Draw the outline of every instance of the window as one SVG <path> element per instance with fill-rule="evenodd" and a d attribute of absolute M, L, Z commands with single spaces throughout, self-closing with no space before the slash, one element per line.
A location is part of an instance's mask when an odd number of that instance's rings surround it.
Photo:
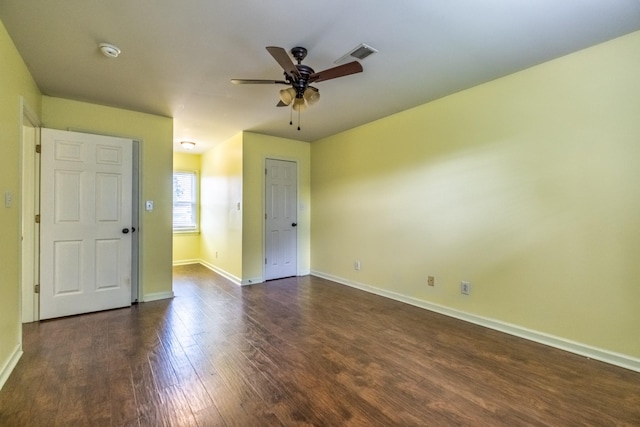
<path fill-rule="evenodd" d="M 178 232 L 183 231 L 198 231 L 197 174 L 195 171 L 174 171 L 173 176 L 173 230 Z"/>

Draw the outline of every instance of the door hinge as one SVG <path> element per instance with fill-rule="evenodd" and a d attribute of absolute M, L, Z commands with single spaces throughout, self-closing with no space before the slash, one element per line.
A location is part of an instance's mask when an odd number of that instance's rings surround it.
<path fill-rule="evenodd" d="M 265 168 L 265 175 L 269 174 L 267 172 L 267 168 Z"/>
<path fill-rule="evenodd" d="M 35 152 L 39 154 L 41 153 L 41 145 L 36 145 L 35 148 Z"/>
<path fill-rule="evenodd" d="M 40 292 L 40 284 L 36 284 L 34 287 L 34 292 L 37 294 L 41 293 Z"/>
<path fill-rule="evenodd" d="M 35 216 L 35 223 L 39 224 L 40 222 L 40 216 L 41 215 L 37 214 Z"/>
<path fill-rule="evenodd" d="M 267 258 L 265 258 L 265 266 L 267 263 Z"/>
<path fill-rule="evenodd" d="M 267 220 L 268 219 L 267 214 L 266 212 L 265 214 L 265 220 Z"/>

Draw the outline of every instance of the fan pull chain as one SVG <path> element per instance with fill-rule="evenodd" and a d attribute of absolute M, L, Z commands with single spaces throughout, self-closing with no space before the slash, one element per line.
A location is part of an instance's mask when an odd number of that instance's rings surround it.
<path fill-rule="evenodd" d="M 301 130 L 300 125 L 300 110 L 298 110 L 298 125 L 297 130 L 299 131 Z"/>
<path fill-rule="evenodd" d="M 293 108 L 291 108 L 290 111 L 290 125 L 292 125 L 293 124 L 292 119 Z"/>

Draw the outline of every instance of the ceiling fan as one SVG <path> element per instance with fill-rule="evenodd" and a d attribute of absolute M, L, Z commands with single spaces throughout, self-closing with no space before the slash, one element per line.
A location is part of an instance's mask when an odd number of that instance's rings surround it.
<path fill-rule="evenodd" d="M 362 72 L 363 68 L 359 62 L 355 61 L 317 72 L 310 67 L 301 63 L 307 54 L 307 49 L 303 47 L 295 47 L 291 49 L 291 56 L 297 61 L 295 65 L 288 53 L 281 47 L 268 46 L 266 49 L 284 70 L 284 80 L 237 79 L 232 79 L 231 82 L 235 84 L 280 84 L 292 86 L 288 88 L 280 90 L 280 100 L 277 105 L 279 107 L 292 105 L 293 110 L 299 112 L 316 103 L 320 97 L 318 89 L 310 84 Z"/>

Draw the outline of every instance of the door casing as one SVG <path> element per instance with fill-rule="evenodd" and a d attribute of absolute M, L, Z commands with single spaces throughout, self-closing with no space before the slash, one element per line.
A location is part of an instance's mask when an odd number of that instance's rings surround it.
<path fill-rule="evenodd" d="M 263 167 L 265 171 L 267 170 L 269 161 L 273 160 L 276 161 L 294 163 L 296 171 L 295 176 L 295 181 L 296 203 L 294 207 L 294 219 L 297 224 L 298 218 L 298 203 L 297 201 L 300 193 L 299 184 L 299 161 L 292 159 L 273 157 L 265 157 Z M 263 258 L 267 258 L 269 253 L 268 244 L 268 235 L 269 231 L 267 226 L 268 204 L 267 184 L 268 180 L 265 172 L 263 187 L 263 204 L 264 216 L 263 251 Z M 298 275 L 299 251 L 299 234 L 296 229 L 296 235 L 294 243 L 295 247 L 294 253 L 295 259 L 295 265 L 292 270 L 292 275 Z M 263 265 L 263 280 L 269 280 L 274 279 L 279 277 L 272 277 L 267 275 L 267 267 L 266 262 Z M 286 277 L 290 275 L 286 275 L 281 277 Z"/>
<path fill-rule="evenodd" d="M 21 152 L 20 173 L 21 181 L 20 185 L 21 203 L 20 209 L 21 227 L 20 274 L 21 292 L 21 322 L 26 323 L 39 320 L 39 299 L 35 291 L 35 286 L 39 281 L 39 227 L 35 220 L 35 216 L 39 209 L 39 186 L 40 182 L 39 163 L 39 157 L 36 153 L 36 147 L 39 143 L 39 135 L 40 121 L 37 115 L 30 107 L 22 97 L 21 100 Z"/>

